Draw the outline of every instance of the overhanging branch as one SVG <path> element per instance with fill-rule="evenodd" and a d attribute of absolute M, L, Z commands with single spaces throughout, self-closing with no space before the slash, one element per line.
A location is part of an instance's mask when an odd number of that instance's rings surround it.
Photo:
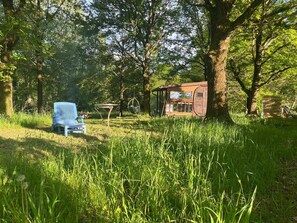
<path fill-rule="evenodd" d="M 231 23 L 229 32 L 231 32 L 233 31 L 245 21 L 245 20 L 249 18 L 260 4 L 264 2 L 264 0 L 254 0 L 249 6 L 236 20 Z"/>
<path fill-rule="evenodd" d="M 279 74 L 280 74 L 292 68 L 291 66 L 289 67 L 287 67 L 283 69 L 276 71 L 273 72 L 273 71 L 266 73 L 266 75 L 268 74 L 270 75 L 268 79 L 260 84 L 259 83 L 259 87 L 261 87 L 279 78 Z M 265 75 L 264 73 L 263 75 Z"/>
<path fill-rule="evenodd" d="M 285 43 L 287 44 L 282 45 L 277 48 L 266 58 L 265 59 L 261 64 L 262 65 L 263 65 L 272 58 L 274 54 L 275 54 L 280 50 L 283 48 L 284 48 L 290 45 L 290 43 Z"/>
<path fill-rule="evenodd" d="M 235 79 L 239 84 L 242 90 L 247 94 L 249 94 L 250 91 L 247 88 L 243 82 L 240 77 L 241 72 L 240 68 L 239 68 L 235 65 L 235 61 L 231 59 L 229 63 L 230 64 L 231 72 L 233 75 L 233 76 Z"/>

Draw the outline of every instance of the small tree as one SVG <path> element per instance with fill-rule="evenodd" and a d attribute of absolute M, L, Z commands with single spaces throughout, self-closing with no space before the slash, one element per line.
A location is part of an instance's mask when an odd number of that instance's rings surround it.
<path fill-rule="evenodd" d="M 251 20 L 252 22 L 243 29 L 236 33 L 239 34 L 234 39 L 233 46 L 231 51 L 232 55 L 229 61 L 229 66 L 233 76 L 247 96 L 247 103 L 246 105 L 248 114 L 257 114 L 257 99 L 261 88 L 273 81 L 281 78 L 285 72 L 297 66 L 296 55 L 291 53 L 297 49 L 296 39 L 297 40 L 296 30 L 292 29 L 294 24 L 290 22 L 289 18 L 293 16 L 295 12 L 292 9 L 296 3 L 290 2 L 283 4 L 273 1 L 267 1 L 262 3 L 259 11 Z"/>

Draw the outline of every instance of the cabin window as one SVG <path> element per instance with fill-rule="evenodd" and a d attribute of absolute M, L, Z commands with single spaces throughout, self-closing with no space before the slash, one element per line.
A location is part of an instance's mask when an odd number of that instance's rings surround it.
<path fill-rule="evenodd" d="M 170 99 L 179 100 L 188 99 L 192 99 L 192 92 L 184 92 L 174 91 L 170 91 Z"/>
<path fill-rule="evenodd" d="M 193 105 L 192 104 L 193 96 L 192 92 L 171 91 L 170 91 L 169 98 L 170 96 L 170 102 L 166 107 L 166 112 L 183 112 L 191 113 Z"/>

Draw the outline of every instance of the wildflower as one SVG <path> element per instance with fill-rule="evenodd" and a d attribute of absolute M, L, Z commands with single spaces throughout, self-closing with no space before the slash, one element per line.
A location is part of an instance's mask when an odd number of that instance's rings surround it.
<path fill-rule="evenodd" d="M 24 191 L 25 190 L 27 189 L 29 184 L 27 183 L 29 182 L 24 182 L 23 187 Z"/>
<path fill-rule="evenodd" d="M 26 177 L 24 176 L 26 175 L 19 175 L 17 178 L 18 183 L 19 182 L 24 181 Z"/>

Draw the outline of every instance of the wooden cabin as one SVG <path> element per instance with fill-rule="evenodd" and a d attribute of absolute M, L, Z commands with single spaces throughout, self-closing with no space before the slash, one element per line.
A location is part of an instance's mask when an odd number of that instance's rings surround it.
<path fill-rule="evenodd" d="M 196 82 L 180 84 L 176 84 L 161 86 L 153 90 L 154 95 L 157 97 L 157 104 L 156 111 L 157 115 L 162 116 L 199 116 L 203 117 L 206 113 L 207 103 L 207 81 L 203 82 Z"/>

